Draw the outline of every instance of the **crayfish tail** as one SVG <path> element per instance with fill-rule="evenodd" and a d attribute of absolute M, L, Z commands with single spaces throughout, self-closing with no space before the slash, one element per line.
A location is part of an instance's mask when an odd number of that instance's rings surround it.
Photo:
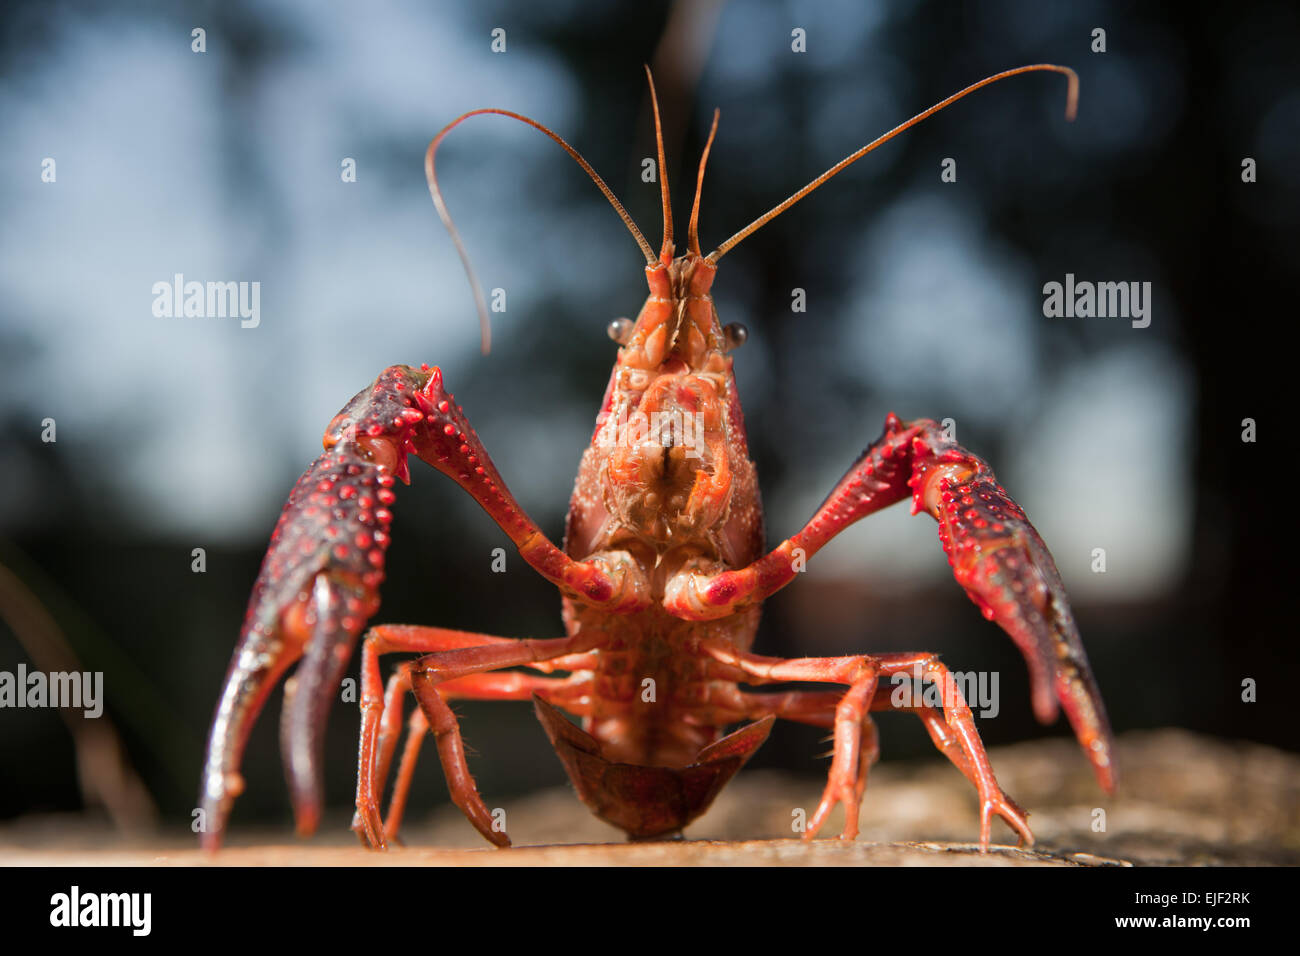
<path fill-rule="evenodd" d="M 633 765 L 607 760 L 600 742 L 567 720 L 558 709 L 534 694 L 534 709 L 581 799 L 596 816 L 625 831 L 632 841 L 677 839 L 686 825 L 703 814 L 723 787 L 767 738 L 775 719 L 772 715 L 754 722 L 701 750 L 693 764 L 682 768 Z"/>

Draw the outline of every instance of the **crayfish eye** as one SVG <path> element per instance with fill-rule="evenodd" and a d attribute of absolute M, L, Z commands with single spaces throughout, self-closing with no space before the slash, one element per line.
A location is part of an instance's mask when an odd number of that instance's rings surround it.
<path fill-rule="evenodd" d="M 738 348 L 746 342 L 748 337 L 748 332 L 746 327 L 740 323 L 729 323 L 723 330 L 726 342 L 726 351 L 731 351 Z"/>
<path fill-rule="evenodd" d="M 634 323 L 631 319 L 624 317 L 614 319 L 610 322 L 607 328 L 607 333 L 612 340 L 621 346 L 626 345 L 630 338 Z"/>

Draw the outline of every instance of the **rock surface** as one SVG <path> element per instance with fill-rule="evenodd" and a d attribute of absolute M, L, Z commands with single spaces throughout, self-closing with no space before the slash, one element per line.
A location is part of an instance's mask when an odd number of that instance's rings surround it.
<path fill-rule="evenodd" d="M 229 846 L 215 857 L 199 852 L 187 830 L 128 842 L 102 825 L 79 817 L 25 818 L 0 827 L 0 865 L 407 865 L 718 865 L 980 865 L 984 866 L 1099 865 L 1300 865 L 1300 757 L 1263 746 L 1204 737 L 1177 730 L 1130 733 L 1119 738 L 1120 792 L 1112 799 L 1101 793 L 1072 741 L 1060 738 L 995 749 L 989 753 L 1003 788 L 1028 810 L 1038 843 L 1030 849 L 996 846 L 987 855 L 977 852 L 978 820 L 974 791 L 947 762 L 889 763 L 876 766 L 862 807 L 860 839 L 850 844 L 829 838 L 806 845 L 794 839 L 792 821 L 815 807 L 822 787 L 817 779 L 762 771 L 740 772 L 684 841 L 628 844 L 619 832 L 592 817 L 568 789 L 547 790 L 511 801 L 505 809 L 515 849 L 500 852 L 487 846 L 453 806 L 443 807 L 423 819 L 411 814 L 403 831 L 408 845 L 381 854 L 363 851 L 347 828 L 349 817 L 327 818 L 317 839 L 295 844 L 285 832 L 237 828 Z M 994 824 L 994 843 L 1012 840 L 1011 831 L 999 821 Z M 843 821 L 838 810 L 824 833 L 834 837 Z"/>

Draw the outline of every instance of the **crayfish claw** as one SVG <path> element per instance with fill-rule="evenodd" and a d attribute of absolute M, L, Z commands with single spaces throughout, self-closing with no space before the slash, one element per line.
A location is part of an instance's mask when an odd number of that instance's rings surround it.
<path fill-rule="evenodd" d="M 358 395 L 335 418 L 325 436 L 326 451 L 309 466 L 295 486 L 278 521 L 251 596 L 240 639 L 225 682 L 209 739 L 201 796 L 203 846 L 219 847 L 231 806 L 241 787 L 234 785 L 248 734 L 272 688 L 295 662 L 303 658 L 297 673 L 287 688 L 282 720 L 282 746 L 298 830 L 303 835 L 314 832 L 321 810 L 320 758 L 328 710 L 361 629 L 377 608 L 392 515 L 393 485 L 405 467 L 404 438 L 424 415 L 416 395 L 429 374 L 394 365 Z"/>
<path fill-rule="evenodd" d="M 199 815 L 197 819 L 201 847 L 213 851 L 220 847 L 231 808 L 235 799 L 245 789 L 239 767 L 248 735 L 271 690 L 300 654 L 300 648 L 285 642 L 276 629 L 266 628 L 258 618 L 250 617 L 228 670 L 209 737 L 201 787 Z"/>
<path fill-rule="evenodd" d="M 322 572 L 314 580 L 310 599 L 311 609 L 304 622 L 312 629 L 305 642 L 305 652 L 294 675 L 286 684 L 281 726 L 282 752 L 299 836 L 312 835 L 319 821 L 322 802 L 322 775 L 320 766 L 328 714 L 335 692 L 350 661 L 359 628 L 356 624 L 350 630 L 345 624 L 347 601 L 361 598 L 356 590 Z"/>
<path fill-rule="evenodd" d="M 1037 719 L 1044 724 L 1054 721 L 1061 705 L 1103 789 L 1113 793 L 1117 782 L 1113 740 L 1106 712 L 1088 661 L 1055 564 L 1034 529 L 1026 520 L 1018 531 L 1016 544 L 987 551 L 964 572 L 958 570 L 958 579 L 987 618 L 999 624 L 1019 646 L 1030 670 L 1033 707 Z"/>
<path fill-rule="evenodd" d="M 956 579 L 986 618 L 999 624 L 1019 646 L 1030 671 L 1033 708 L 1039 722 L 1052 723 L 1062 705 L 1102 788 L 1111 793 L 1115 787 L 1114 745 L 1106 713 L 1075 623 L 1056 564 L 1046 546 L 1020 506 L 1007 493 L 984 461 L 941 436 L 936 425 L 925 423 L 927 442 L 919 443 L 910 486 L 914 489 L 914 508 L 927 511 L 938 520 L 940 537 Z"/>

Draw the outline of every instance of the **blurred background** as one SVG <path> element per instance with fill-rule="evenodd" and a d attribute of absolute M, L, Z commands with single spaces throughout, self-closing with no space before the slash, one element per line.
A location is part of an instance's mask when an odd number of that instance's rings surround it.
<path fill-rule="evenodd" d="M 1291 406 L 1277 394 L 1294 373 L 1277 328 L 1295 320 L 1300 144 L 1299 10 L 1287 3 L 1201 12 L 1102 2 L 577 4 L 377 2 L 328 10 L 302 0 L 101 5 L 11 0 L 1 23 L 0 245 L 0 562 L 6 569 L 0 671 L 36 665 L 15 620 L 105 675 L 106 716 L 165 823 L 186 825 L 196 800 L 204 738 L 270 530 L 332 415 L 390 363 L 438 364 L 521 503 L 555 540 L 616 352 L 605 325 L 637 311 L 646 293 L 640 252 L 590 181 L 544 136 L 494 116 L 466 123 L 439 151 L 442 189 L 484 286 L 507 290 L 490 356 L 482 357 L 470 286 L 428 199 L 421 159 L 430 137 L 460 112 L 490 105 L 529 114 L 571 141 L 605 178 L 658 248 L 658 185 L 640 177 L 654 144 L 642 63 L 656 70 L 678 223 L 685 225 L 698 157 L 715 106 L 722 110 L 701 206 L 702 243 L 710 249 L 856 147 L 979 77 L 1028 62 L 1063 62 L 1081 74 L 1079 120 L 1064 122 L 1065 79 L 1041 73 L 994 85 L 884 146 L 727 255 L 713 289 L 722 318 L 750 328 L 735 363 L 773 544 L 798 529 L 890 413 L 953 419 L 958 439 L 990 462 L 1055 553 L 1116 731 L 1174 726 L 1296 749 L 1282 709 L 1296 658 L 1286 607 L 1294 516 L 1270 485 Z M 1000 713 L 979 726 L 989 746 L 1069 731 L 1033 722 L 1022 659 L 952 581 L 932 523 L 902 505 L 848 530 L 767 606 L 756 649 L 780 656 L 933 649 L 955 670 L 1000 673 Z M 561 634 L 558 597 L 510 549 L 507 573 L 491 573 L 491 550 L 509 542 L 459 489 L 416 462 L 412 486 L 400 494 L 379 621 L 424 623 L 519 637 Z M 55 710 L 0 710 L 0 819 L 83 808 L 72 734 Z M 490 801 L 565 781 L 528 704 L 459 704 L 476 778 Z M 1043 317 L 1043 284 L 1077 279 L 1151 283 L 1150 327 L 1120 319 Z M 289 824 L 276 735 L 277 692 L 252 737 L 234 824 Z M 155 317 L 153 283 L 186 280 L 260 282 L 260 320 Z M 345 821 L 354 788 L 356 708 L 338 704 L 328 737 L 328 801 Z M 819 730 L 780 725 L 752 764 L 819 776 L 827 769 Z M 934 753 L 917 721 L 881 717 L 883 760 Z M 447 800 L 436 759 L 418 771 L 411 815 Z M 1242 703 L 1245 679 L 1258 682 L 1258 703 Z M 943 159 L 956 159 L 956 182 L 940 181 Z M 1256 160 L 1258 182 L 1242 182 L 1244 158 Z M 1242 442 L 1245 418 L 1255 419 L 1258 441 Z"/>

